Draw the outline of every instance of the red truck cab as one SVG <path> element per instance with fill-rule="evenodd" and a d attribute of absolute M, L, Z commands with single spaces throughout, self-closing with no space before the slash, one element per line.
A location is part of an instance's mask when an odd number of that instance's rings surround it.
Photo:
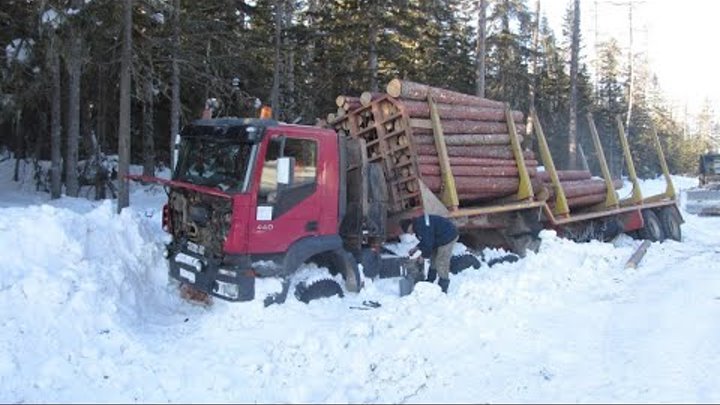
<path fill-rule="evenodd" d="M 303 263 L 311 259 L 343 274 L 351 289 L 358 289 L 359 277 L 356 262 L 348 256 L 339 233 L 340 222 L 345 210 L 343 157 L 339 137 L 334 131 L 317 127 L 283 124 L 272 120 L 227 118 L 198 120 L 184 128 L 181 134 L 178 161 L 169 186 L 168 203 L 163 211 L 165 228 L 173 237 L 168 250 L 171 277 L 207 293 L 230 301 L 246 301 L 254 298 L 255 276 L 287 277 Z"/>

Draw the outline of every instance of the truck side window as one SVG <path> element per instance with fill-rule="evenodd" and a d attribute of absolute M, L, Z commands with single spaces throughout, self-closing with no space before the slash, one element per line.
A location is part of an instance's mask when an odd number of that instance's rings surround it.
<path fill-rule="evenodd" d="M 260 187 L 258 197 L 258 204 L 274 204 L 277 197 L 277 159 L 282 156 L 295 158 L 294 174 L 291 188 L 305 188 L 309 186 L 313 189 L 316 181 L 317 173 L 317 146 L 316 142 L 312 140 L 292 138 L 285 139 L 284 153 L 280 154 L 281 142 L 270 141 L 268 148 L 262 170 Z"/>

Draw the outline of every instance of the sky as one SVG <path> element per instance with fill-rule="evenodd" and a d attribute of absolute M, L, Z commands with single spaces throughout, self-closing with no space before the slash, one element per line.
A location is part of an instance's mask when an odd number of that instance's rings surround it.
<path fill-rule="evenodd" d="M 419 282 L 410 296 L 398 297 L 398 278 L 366 280 L 362 291 L 303 304 L 291 295 L 285 303 L 264 308 L 262 298 L 280 287 L 278 279 L 258 279 L 256 300 L 237 304 L 218 300 L 206 308 L 180 300 L 176 283 L 169 281 L 163 251 L 168 238 L 161 228 L 161 208 L 167 197 L 161 187 L 132 184 L 131 206 L 118 215 L 113 201 L 98 202 L 66 197 L 50 201 L 47 194 L 35 192 L 30 163 L 20 163 L 20 183 L 11 181 L 15 160 L 0 161 L 0 326 L 0 403 L 720 403 L 720 251 L 717 232 L 720 218 L 704 218 L 684 213 L 683 240 L 652 243 L 637 269 L 625 269 L 625 263 L 642 242 L 623 235 L 612 242 L 575 243 L 543 230 L 540 250 L 519 261 L 453 273 L 447 296 L 434 284 Z M 646 196 L 665 190 L 662 178 L 641 183 Z M 680 192 L 697 184 L 697 178 L 672 177 Z M 307 264 L 300 273 L 327 274 L 327 269 Z M 392 249 L 407 252 L 415 243 L 407 240 Z M 501 255 L 501 250 L 485 249 L 486 258 Z"/>
<path fill-rule="evenodd" d="M 661 86 L 678 108 L 687 103 L 689 112 L 698 111 L 706 98 L 710 100 L 716 113 L 720 112 L 720 77 L 717 72 L 717 67 L 720 62 L 720 53 L 713 44 L 720 35 L 720 1 L 712 0 L 633 0 L 634 6 L 633 16 L 634 38 L 633 42 L 636 52 L 646 52 L 649 56 L 652 70 L 657 74 Z M 591 55 L 594 46 L 596 15 L 599 38 L 613 36 L 622 44 L 629 44 L 628 0 L 581 0 L 581 23 L 585 44 L 586 55 Z M 571 0 L 542 0 L 541 4 L 555 33 L 560 33 L 563 15 Z"/>

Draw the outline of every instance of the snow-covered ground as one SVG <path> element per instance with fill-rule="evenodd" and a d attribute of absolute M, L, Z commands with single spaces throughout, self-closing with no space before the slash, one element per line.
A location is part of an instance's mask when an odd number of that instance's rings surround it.
<path fill-rule="evenodd" d="M 168 238 L 160 229 L 160 211 L 166 194 L 159 188 L 134 186 L 130 209 L 116 215 L 114 203 L 65 198 L 50 202 L 47 194 L 35 192 L 31 180 L 20 184 L 10 181 L 11 162 L 0 163 L 0 305 L 0 403 L 43 402 L 303 403 L 576 402 L 591 403 L 720 402 L 720 219 L 684 215 L 683 242 L 653 243 L 638 269 L 626 270 L 623 266 L 640 242 L 623 236 L 613 243 L 574 243 L 543 231 L 540 251 L 517 262 L 467 270 L 453 277 L 447 296 L 437 286 L 419 282 L 411 296 L 397 297 L 397 280 L 367 281 L 362 293 L 304 303 L 294 300 L 264 308 L 261 297 L 249 303 L 228 303 L 217 299 L 208 309 L 180 300 L 176 285 L 168 281 L 162 246 Z M 661 191 L 665 184 L 659 179 L 642 182 L 646 195 Z M 677 190 L 697 185 L 696 178 L 673 177 Z M 361 303 L 368 299 L 382 304 L 370 310 Z"/>

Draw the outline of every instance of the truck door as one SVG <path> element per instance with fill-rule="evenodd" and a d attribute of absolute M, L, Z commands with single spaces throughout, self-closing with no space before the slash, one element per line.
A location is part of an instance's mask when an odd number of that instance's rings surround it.
<path fill-rule="evenodd" d="M 318 188 L 318 142 L 312 139 L 286 137 L 281 135 L 270 140 L 261 169 L 255 216 L 250 229 L 249 253 L 272 253 L 285 252 L 292 242 L 304 237 L 317 235 L 319 229 L 321 198 Z M 278 169 L 284 166 L 289 169 L 289 173 L 282 173 L 278 177 Z M 285 166 L 281 160 L 286 160 Z"/>

